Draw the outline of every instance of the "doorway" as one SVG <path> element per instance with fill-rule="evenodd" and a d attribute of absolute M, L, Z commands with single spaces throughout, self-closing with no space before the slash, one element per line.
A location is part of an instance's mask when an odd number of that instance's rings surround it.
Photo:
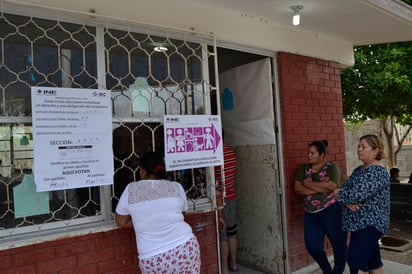
<path fill-rule="evenodd" d="M 220 102 L 221 114 L 226 143 L 234 149 L 237 157 L 236 186 L 237 198 L 238 254 L 238 262 L 244 265 L 270 273 L 285 273 L 285 268 L 284 253 L 285 255 L 283 226 L 281 192 L 279 170 L 278 140 L 275 131 L 275 106 L 272 80 L 273 76 L 273 59 L 267 56 L 224 48 L 217 48 L 218 60 L 220 100 L 216 100 L 216 94 L 212 94 L 212 102 Z M 218 106 L 212 104 L 212 114 L 218 114 Z M 214 76 L 214 67 L 210 66 L 209 75 Z M 214 86 L 216 79 L 210 79 Z"/>

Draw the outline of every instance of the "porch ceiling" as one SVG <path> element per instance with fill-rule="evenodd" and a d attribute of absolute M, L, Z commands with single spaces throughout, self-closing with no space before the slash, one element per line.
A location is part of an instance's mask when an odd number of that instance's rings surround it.
<path fill-rule="evenodd" d="M 305 6 L 301 12 L 301 24 L 297 27 L 304 31 L 336 38 L 340 40 L 348 42 L 354 45 L 363 45 L 389 42 L 408 41 L 412 41 L 412 8 L 398 0 L 312 0 L 308 1 L 300 0 L 189 0 L 190 3 L 203 5 L 232 12 L 262 20 L 269 21 L 279 25 L 291 26 L 293 12 L 289 6 L 296 5 L 300 5 Z"/>

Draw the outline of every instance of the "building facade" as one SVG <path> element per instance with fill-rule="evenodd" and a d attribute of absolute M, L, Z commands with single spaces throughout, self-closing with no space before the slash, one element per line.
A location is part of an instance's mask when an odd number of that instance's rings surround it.
<path fill-rule="evenodd" d="M 256 18 L 186 1 L 98 1 L 70 1 L 60 2 L 37 0 L 33 1 L 2 1 L 0 37 L 1 44 L 0 75 L 1 168 L 0 187 L 0 273 L 134 273 L 139 272 L 133 231 L 117 228 L 113 221 L 113 212 L 122 191 L 128 182 L 138 180 L 139 158 L 146 150 L 164 150 L 163 116 L 167 114 L 184 115 L 216 114 L 222 116 L 222 125 L 237 155 L 238 171 L 236 177 L 238 200 L 239 262 L 269 273 L 290 273 L 313 263 L 303 244 L 303 209 L 301 198 L 293 192 L 293 177 L 298 165 L 304 161 L 308 143 L 317 139 L 327 139 L 329 143 L 328 159 L 336 162 L 344 174 L 346 169 L 345 146 L 340 79 L 340 68 L 353 63 L 352 46 L 350 42 L 278 25 Z M 37 86 L 88 89 L 102 89 L 111 91 L 114 171 L 113 185 L 60 190 L 46 192 L 47 210 L 18 214 L 17 208 L 27 203 L 13 190 L 34 172 L 33 147 L 36 138 L 33 134 L 30 88 Z M 182 183 L 187 193 L 190 209 L 186 216 L 201 244 L 202 273 L 219 273 L 219 253 L 216 224 L 213 167 L 169 172 L 169 177 Z M 223 91 L 230 86 L 233 104 L 226 104 Z M 238 85 L 245 78 L 246 84 Z"/>

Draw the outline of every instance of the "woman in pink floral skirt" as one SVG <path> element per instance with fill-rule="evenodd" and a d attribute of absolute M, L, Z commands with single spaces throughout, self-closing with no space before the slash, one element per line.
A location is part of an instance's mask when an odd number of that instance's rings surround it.
<path fill-rule="evenodd" d="M 118 226 L 134 228 L 139 256 L 139 265 L 142 274 L 200 274 L 200 256 L 199 245 L 190 225 L 185 222 L 183 212 L 188 209 L 186 194 L 182 186 L 177 182 L 165 180 L 165 167 L 162 155 L 154 152 L 148 152 L 141 158 L 140 167 L 140 181 L 129 183 L 121 196 L 116 209 L 115 220 Z"/>

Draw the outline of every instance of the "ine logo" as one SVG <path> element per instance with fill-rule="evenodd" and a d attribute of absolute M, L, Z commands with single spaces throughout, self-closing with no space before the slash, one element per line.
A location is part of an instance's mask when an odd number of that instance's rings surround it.
<path fill-rule="evenodd" d="M 48 95 L 55 96 L 57 94 L 56 90 L 49 89 L 51 90 L 45 89 L 38 89 L 37 92 L 38 95 Z"/>
<path fill-rule="evenodd" d="M 179 118 L 177 117 L 172 117 L 174 118 L 170 117 L 167 117 L 166 122 L 179 122 Z"/>

